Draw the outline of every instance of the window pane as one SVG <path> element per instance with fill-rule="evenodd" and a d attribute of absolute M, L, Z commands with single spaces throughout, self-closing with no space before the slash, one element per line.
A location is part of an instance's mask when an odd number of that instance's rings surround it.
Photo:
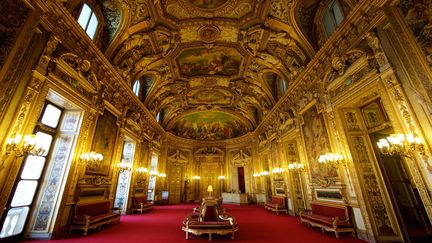
<path fill-rule="evenodd" d="M 98 21 L 96 15 L 93 13 L 87 28 L 86 31 L 86 32 L 89 36 L 92 40 L 93 39 L 96 32 L 96 30 L 98 25 Z"/>
<path fill-rule="evenodd" d="M 91 12 L 92 12 L 90 8 L 87 4 L 84 4 L 82 10 L 78 19 L 78 22 L 83 29 L 85 29 L 89 20 Z"/>
<path fill-rule="evenodd" d="M 23 180 L 19 182 L 14 194 L 11 205 L 12 207 L 25 206 L 30 205 L 32 202 L 33 197 L 35 193 L 37 185 L 37 181 L 33 181 Z"/>
<path fill-rule="evenodd" d="M 22 180 L 23 179 L 39 179 L 41 175 L 45 161 L 45 157 L 37 156 L 33 156 L 31 155 L 27 157 L 23 171 L 21 175 Z"/>
<path fill-rule="evenodd" d="M 58 108 L 50 104 L 48 104 L 44 112 L 43 116 L 41 120 L 42 124 L 49 126 L 53 128 L 56 128 L 58 124 L 62 111 Z"/>
<path fill-rule="evenodd" d="M 42 150 L 43 148 L 45 152 L 41 155 L 45 156 L 48 154 L 52 141 L 52 136 L 46 133 L 42 132 L 37 132 L 36 135 L 38 143 L 37 146 L 42 147 Z"/>
<path fill-rule="evenodd" d="M 138 80 L 134 83 L 133 90 L 134 94 L 137 96 L 139 95 L 140 87 L 140 81 Z"/>
<path fill-rule="evenodd" d="M 8 237 L 14 235 L 20 234 L 22 231 L 29 211 L 29 207 L 21 207 L 19 208 L 13 208 L 8 211 L 6 218 L 4 222 L 3 227 L 0 234 L 0 238 L 3 238 Z"/>
<path fill-rule="evenodd" d="M 335 1 L 333 5 L 333 10 L 334 16 L 336 23 L 337 26 L 339 26 L 343 20 L 344 18 L 340 7 L 337 1 Z"/>
<path fill-rule="evenodd" d="M 324 26 L 326 31 L 326 35 L 329 36 L 331 35 L 335 28 L 334 24 L 330 11 L 327 11 L 324 16 L 323 23 L 324 21 Z"/>

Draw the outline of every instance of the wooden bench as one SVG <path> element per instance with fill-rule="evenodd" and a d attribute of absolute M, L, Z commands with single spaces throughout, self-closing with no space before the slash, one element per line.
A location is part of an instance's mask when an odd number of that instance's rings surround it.
<path fill-rule="evenodd" d="M 334 204 L 319 202 L 311 202 L 311 210 L 303 210 L 300 214 L 300 219 L 302 224 L 304 223 L 310 226 L 314 226 L 321 227 L 323 232 L 326 231 L 334 231 L 337 239 L 340 232 L 351 232 L 355 238 L 355 232 L 350 216 L 350 209 L 348 205 L 344 205 Z"/>
<path fill-rule="evenodd" d="M 277 196 L 275 195 L 271 197 L 271 201 L 266 203 L 265 204 L 265 208 L 270 211 L 275 212 L 276 212 L 277 215 L 280 212 L 278 211 L 284 212 L 287 214 L 288 212 L 286 204 L 286 198 L 283 196 Z"/>
<path fill-rule="evenodd" d="M 111 200 L 100 200 L 98 201 L 79 202 L 75 205 L 74 216 L 71 226 L 69 228 L 69 235 L 73 229 L 80 229 L 84 230 L 84 235 L 87 235 L 88 230 L 97 228 L 100 230 L 101 225 L 107 224 L 111 224 L 113 221 L 118 223 L 120 219 L 121 209 L 117 208 L 111 208 Z M 117 212 L 113 211 L 117 210 Z"/>
<path fill-rule="evenodd" d="M 144 194 L 140 195 L 135 195 L 133 198 L 132 212 L 137 211 L 141 214 L 145 211 L 153 209 L 153 202 L 148 202 L 147 199 L 147 194 Z"/>

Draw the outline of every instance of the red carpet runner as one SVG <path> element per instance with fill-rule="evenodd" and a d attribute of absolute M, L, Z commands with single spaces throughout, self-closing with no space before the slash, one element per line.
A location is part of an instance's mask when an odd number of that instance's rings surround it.
<path fill-rule="evenodd" d="M 90 230 L 88 236 L 82 236 L 82 231 L 77 230 L 73 232 L 70 238 L 52 241 L 29 241 L 33 243 L 48 242 L 52 243 L 57 242 L 87 242 L 97 243 L 120 242 L 154 242 L 158 243 L 173 242 L 184 242 L 193 243 L 208 242 L 208 235 L 196 236 L 190 234 L 190 239 L 185 241 L 185 234 L 181 229 L 182 221 L 187 214 L 191 212 L 193 207 L 198 205 L 180 205 L 158 206 L 153 210 L 140 215 L 138 214 L 122 216 L 120 223 L 104 227 L 101 231 L 94 230 Z M 229 242 L 233 243 L 242 242 L 270 242 L 285 243 L 332 242 L 344 243 L 347 242 L 364 242 L 347 235 L 342 235 L 340 239 L 336 239 L 333 233 L 321 233 L 321 228 L 310 228 L 300 224 L 299 219 L 294 217 L 283 214 L 277 215 L 266 211 L 263 207 L 251 206 L 224 205 L 228 212 L 232 214 L 238 222 L 239 226 L 239 230 L 236 234 L 235 240 L 231 241 L 228 235 L 224 236 L 213 235 L 213 242 Z"/>

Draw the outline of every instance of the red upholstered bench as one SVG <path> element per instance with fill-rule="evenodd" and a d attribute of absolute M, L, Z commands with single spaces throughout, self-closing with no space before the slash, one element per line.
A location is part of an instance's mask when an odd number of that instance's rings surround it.
<path fill-rule="evenodd" d="M 133 201 L 132 212 L 136 211 L 140 212 L 141 215 L 143 211 L 145 211 L 153 209 L 154 202 L 148 202 L 147 199 L 147 194 L 137 196 L 137 195 L 134 196 Z"/>
<path fill-rule="evenodd" d="M 321 227 L 323 232 L 326 231 L 334 231 L 337 239 L 340 232 L 350 232 L 355 236 L 354 228 L 350 217 L 348 205 L 343 205 L 326 203 L 318 202 L 311 202 L 311 210 L 304 210 L 300 213 L 300 217 L 301 223 L 305 223 L 309 226 L 314 226 Z"/>
<path fill-rule="evenodd" d="M 288 213 L 287 207 L 285 201 L 286 201 L 284 196 L 272 196 L 271 201 L 266 203 L 265 204 L 265 208 L 270 211 L 278 213 L 280 211 L 287 213 Z"/>
<path fill-rule="evenodd" d="M 84 230 L 84 235 L 87 235 L 88 230 L 96 228 L 100 229 L 101 225 L 106 224 L 110 224 L 113 222 L 119 222 L 120 218 L 121 210 L 117 208 L 111 208 L 111 201 L 107 200 L 102 200 L 98 201 L 78 202 L 75 206 L 75 211 L 73 221 L 69 229 L 69 234 L 74 229 L 80 229 Z M 114 212 L 115 209 L 118 212 Z"/>

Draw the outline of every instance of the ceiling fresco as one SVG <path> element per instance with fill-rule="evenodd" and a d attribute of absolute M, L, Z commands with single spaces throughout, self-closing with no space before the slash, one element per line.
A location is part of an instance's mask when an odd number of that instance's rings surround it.
<path fill-rule="evenodd" d="M 199 140 L 216 140 L 227 139 L 244 135 L 247 131 L 245 126 L 239 119 L 232 115 L 226 113 L 220 112 L 206 111 L 204 112 L 199 112 L 187 115 L 177 120 L 174 124 L 168 131 L 169 131 L 181 137 L 194 139 Z"/>
<path fill-rule="evenodd" d="M 221 6 L 227 2 L 229 1 L 227 0 L 189 0 L 192 4 L 198 7 L 206 9 L 213 9 Z"/>
<path fill-rule="evenodd" d="M 166 130 L 178 136 L 201 140 L 216 140 L 233 138 L 254 130 L 275 105 L 278 99 L 266 79 L 266 73 L 275 73 L 289 85 L 307 64 L 314 52 L 313 46 L 297 24 L 291 21 L 296 18 L 297 1 L 286 0 L 105 0 L 122 9 L 115 12 L 128 13 L 119 26 L 105 54 L 126 82 L 132 86 L 135 80 L 141 80 L 147 92 L 140 98 L 151 114 L 163 114 L 161 125 Z M 144 76 L 151 76 L 153 81 L 150 85 Z"/>
<path fill-rule="evenodd" d="M 220 47 L 209 48 L 201 48 L 191 49 L 183 51 L 177 59 L 177 63 L 181 74 L 187 76 L 210 75 L 217 75 L 230 76 L 236 74 L 238 74 L 242 58 L 238 52 L 234 48 Z"/>

